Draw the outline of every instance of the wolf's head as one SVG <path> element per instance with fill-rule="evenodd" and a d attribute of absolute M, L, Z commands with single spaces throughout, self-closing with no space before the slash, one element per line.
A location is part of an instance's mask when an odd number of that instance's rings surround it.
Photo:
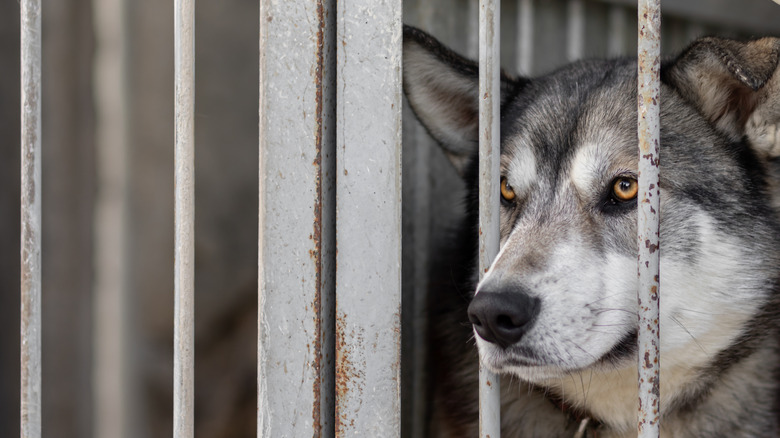
<path fill-rule="evenodd" d="M 487 274 L 479 284 L 469 310 L 483 364 L 496 371 L 513 374 L 535 383 L 565 385 L 563 376 L 584 371 L 606 375 L 626 369 L 634 389 L 635 371 L 637 260 L 637 88 L 635 60 L 581 61 L 536 79 L 501 77 L 501 250 Z M 778 226 L 772 196 L 774 181 L 771 170 L 780 149 L 780 73 L 777 69 L 780 40 L 769 38 L 745 42 L 714 38 L 699 39 L 678 58 L 662 65 L 661 116 L 661 318 L 662 384 L 676 381 L 670 376 L 687 376 L 706 366 L 717 366 L 719 352 L 745 345 L 747 336 L 760 331 L 760 315 L 769 313 L 778 275 Z M 476 64 L 455 54 L 423 32 L 407 27 L 404 34 L 404 88 L 413 110 L 432 136 L 439 142 L 471 189 L 471 207 L 475 210 L 478 124 L 478 73 Z"/>

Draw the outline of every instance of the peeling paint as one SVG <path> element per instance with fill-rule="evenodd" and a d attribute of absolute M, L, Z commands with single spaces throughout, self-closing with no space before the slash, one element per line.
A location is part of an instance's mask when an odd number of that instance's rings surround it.
<path fill-rule="evenodd" d="M 479 92 L 482 97 L 479 102 L 479 263 L 480 280 L 487 273 L 499 250 L 499 222 L 500 128 L 500 2 L 496 0 L 479 0 Z M 499 383 L 499 376 L 491 372 L 480 364 L 479 375 L 479 437 L 500 436 L 500 385 L 491 382 Z"/>
<path fill-rule="evenodd" d="M 638 240 L 639 244 L 638 267 L 638 343 L 638 369 L 639 407 L 637 429 L 639 438 L 657 438 L 660 433 L 660 402 L 659 313 L 659 263 L 660 259 L 659 222 L 660 205 L 659 170 L 660 157 L 659 150 L 660 126 L 659 104 L 660 88 L 660 0 L 640 0 L 638 7 L 638 94 L 639 177 Z"/>
<path fill-rule="evenodd" d="M 20 356 L 21 360 L 20 431 L 22 438 L 41 437 L 41 337 L 42 333 L 41 306 L 41 239 L 42 235 L 41 202 L 41 0 L 23 0 L 20 5 L 21 31 L 21 174 L 21 322 Z"/>
<path fill-rule="evenodd" d="M 334 0 L 318 0 L 295 7 L 273 0 L 262 0 L 260 6 L 260 93 L 259 254 L 258 405 L 258 437 L 303 436 L 329 438 L 333 437 L 333 344 L 335 335 L 333 326 L 335 246 L 334 168 L 335 146 L 334 113 L 335 80 L 334 65 L 335 21 L 330 13 L 335 4 Z"/>
<path fill-rule="evenodd" d="M 337 105 L 337 214 L 338 222 L 336 324 L 336 436 L 400 436 L 400 377 L 401 207 L 401 47 L 402 40 L 401 1 L 370 0 L 359 5 L 338 1 Z"/>
<path fill-rule="evenodd" d="M 312 164 L 315 168 L 315 191 L 316 195 L 313 206 L 314 216 L 312 237 L 314 249 L 310 250 L 310 254 L 315 266 L 315 289 L 314 300 L 312 304 L 315 331 L 314 340 L 314 349 L 312 366 L 318 377 L 322 375 L 322 298 L 322 213 L 323 191 L 322 182 L 323 172 L 322 165 L 323 131 L 323 72 L 325 36 L 325 26 L 322 0 L 317 0 L 316 5 L 316 11 L 318 23 L 315 62 L 315 76 L 314 81 L 316 93 L 315 98 L 315 116 L 316 120 L 315 141 L 316 154 Z M 321 411 L 322 383 L 321 377 L 313 380 L 313 396 L 312 411 L 313 437 L 320 437 L 322 425 Z"/>
<path fill-rule="evenodd" d="M 175 251 L 174 282 L 175 295 L 174 302 L 174 401 L 174 436 L 178 438 L 190 438 L 194 436 L 194 266 L 194 201 L 195 197 L 194 182 L 194 142 L 195 74 L 194 29 L 195 25 L 194 0 L 174 0 L 174 35 L 175 111 L 174 184 L 175 188 L 174 205 Z"/>

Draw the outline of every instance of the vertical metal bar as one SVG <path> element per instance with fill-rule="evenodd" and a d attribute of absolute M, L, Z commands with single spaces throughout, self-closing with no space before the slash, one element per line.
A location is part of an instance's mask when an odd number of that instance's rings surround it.
<path fill-rule="evenodd" d="M 400 436 L 400 424 L 401 190 L 401 45 L 402 41 L 401 0 L 372 0 L 360 2 L 338 2 L 337 206 L 338 253 L 337 258 L 336 345 L 336 436 Z"/>
<path fill-rule="evenodd" d="M 705 27 L 699 22 L 690 21 L 685 24 L 685 42 L 688 43 L 702 36 L 706 33 Z"/>
<path fill-rule="evenodd" d="M 21 437 L 37 438 L 41 436 L 41 292 L 41 73 L 41 0 L 22 0 L 21 5 L 21 149 L 21 410 Z"/>
<path fill-rule="evenodd" d="M 93 378 L 94 402 L 93 428 L 95 436 L 122 438 L 132 435 L 132 423 L 129 418 L 131 388 L 128 383 L 128 364 L 132 362 L 128 330 L 126 235 L 127 218 L 127 99 L 126 76 L 125 0 L 93 0 L 96 37 L 95 73 L 96 121 L 96 142 L 98 189 L 95 203 L 94 232 L 95 250 L 93 263 L 95 274 L 93 293 L 95 302 L 93 314 L 94 328 L 93 333 L 95 349 Z"/>
<path fill-rule="evenodd" d="M 500 2 L 495 0 L 480 0 L 479 67 L 479 251 L 479 274 L 480 280 L 488 270 L 499 250 L 499 202 L 500 120 Z M 500 377 L 484 368 L 480 362 L 480 407 L 480 438 L 496 438 L 500 436 Z"/>
<path fill-rule="evenodd" d="M 518 9 L 517 26 L 519 34 L 519 40 L 517 44 L 517 68 L 520 73 L 525 75 L 529 75 L 533 73 L 533 46 L 534 24 L 534 0 L 520 0 Z"/>
<path fill-rule="evenodd" d="M 659 263 L 660 253 L 659 224 L 660 202 L 659 173 L 660 104 L 660 0 L 638 0 L 638 95 L 639 179 L 638 237 L 639 254 L 638 259 L 638 319 L 639 327 L 638 370 L 639 392 L 638 432 L 640 438 L 658 437 L 660 432 L 660 421 L 659 302 Z"/>
<path fill-rule="evenodd" d="M 410 430 L 409 436 L 415 438 L 427 437 L 428 399 L 428 378 L 427 371 L 428 351 L 426 339 L 428 339 L 427 310 L 430 258 L 431 226 L 434 222 L 431 184 L 428 183 L 435 172 L 435 164 L 432 158 L 433 147 L 425 143 L 430 141 L 430 137 L 420 125 L 411 125 L 411 147 L 404 143 L 403 172 L 413 173 L 412 185 L 404 187 L 404 195 L 412 191 L 410 210 L 403 212 L 413 217 L 414 227 L 410 237 L 406 236 L 403 245 L 409 245 L 403 249 L 407 255 L 412 252 L 414 259 L 412 291 L 405 291 L 402 300 L 407 300 L 411 303 L 403 303 L 404 311 L 411 310 L 408 314 L 402 314 L 404 325 L 410 333 L 404 333 L 402 342 L 403 354 L 412 354 L 403 363 L 409 366 L 410 382 L 403 388 L 410 396 L 403 395 L 402 403 L 409 403 L 403 406 L 403 413 L 410 416 L 409 420 L 402 417 Z M 411 346 L 403 344 L 407 341 Z"/>
<path fill-rule="evenodd" d="M 468 26 L 467 39 L 466 56 L 472 59 L 479 56 L 479 42 L 478 38 L 480 21 L 478 19 L 480 6 L 482 0 L 469 0 L 467 14 Z M 477 20 L 473 18 L 477 16 Z"/>
<path fill-rule="evenodd" d="M 195 103 L 194 38 L 194 0 L 174 0 L 175 124 L 175 262 L 174 281 L 175 291 L 174 364 L 174 436 L 178 438 L 194 437 L 194 107 Z"/>
<path fill-rule="evenodd" d="M 257 437 L 332 437 L 334 433 L 334 378 L 335 212 L 335 38 L 336 26 L 334 0 L 292 1 L 261 0 L 260 4 L 259 163 L 258 392 Z"/>
<path fill-rule="evenodd" d="M 609 19 L 608 42 L 607 53 L 609 57 L 625 56 L 627 50 L 626 48 L 625 39 L 627 24 L 627 12 L 625 7 L 617 5 L 613 5 L 609 7 Z"/>
<path fill-rule="evenodd" d="M 585 14 L 583 0 L 569 0 L 567 12 L 567 58 L 569 62 L 581 59 L 584 55 L 585 41 Z"/>

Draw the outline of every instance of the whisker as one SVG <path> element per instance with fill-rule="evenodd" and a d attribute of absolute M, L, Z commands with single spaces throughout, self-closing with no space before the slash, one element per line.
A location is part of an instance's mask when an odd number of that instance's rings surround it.
<path fill-rule="evenodd" d="M 615 297 L 622 295 L 618 293 L 612 295 L 606 296 L 591 302 L 586 305 L 589 306 L 600 302 L 607 299 Z"/>
<path fill-rule="evenodd" d="M 698 310 L 683 308 L 680 310 L 685 312 L 711 316 L 718 316 L 722 315 L 722 313 L 718 313 L 708 312 Z"/>
<path fill-rule="evenodd" d="M 593 313 L 598 314 L 599 314 L 612 311 L 623 312 L 627 313 L 631 315 L 636 315 L 636 311 L 634 310 L 625 309 L 621 308 L 600 308 L 602 309 L 597 309 L 593 310 Z"/>
<path fill-rule="evenodd" d="M 704 348 L 699 342 L 685 326 L 676 317 L 672 316 L 669 318 L 673 321 L 689 335 L 693 341 L 699 348 L 702 352 L 706 353 L 706 350 Z"/>

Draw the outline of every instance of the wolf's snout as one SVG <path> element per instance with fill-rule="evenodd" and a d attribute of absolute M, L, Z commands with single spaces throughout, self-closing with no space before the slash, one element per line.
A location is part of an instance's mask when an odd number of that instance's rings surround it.
<path fill-rule="evenodd" d="M 518 342 L 531 326 L 534 319 L 539 312 L 540 304 L 540 299 L 518 292 L 492 292 L 482 291 L 475 296 L 468 308 L 468 317 L 478 335 L 486 341 L 499 345 L 503 348 Z"/>

